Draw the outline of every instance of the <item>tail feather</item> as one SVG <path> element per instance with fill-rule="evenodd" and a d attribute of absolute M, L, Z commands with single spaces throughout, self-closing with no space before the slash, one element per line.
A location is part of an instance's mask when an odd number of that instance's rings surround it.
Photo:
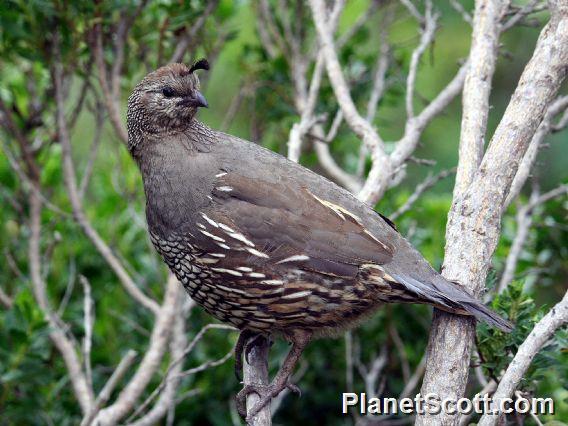
<path fill-rule="evenodd" d="M 415 294 L 419 302 L 431 304 L 444 310 L 463 315 L 468 314 L 473 316 L 477 319 L 485 322 L 505 332 L 511 332 L 515 326 L 512 323 L 506 320 L 474 298 L 456 284 L 443 279 L 440 275 L 436 283 L 425 283 L 408 276 L 395 275 L 391 273 L 391 275 L 399 283 L 406 287 L 407 290 Z"/>
<path fill-rule="evenodd" d="M 470 301 L 462 301 L 460 304 L 469 312 L 479 320 L 481 320 L 497 328 L 502 331 L 509 333 L 514 329 L 514 325 L 510 322 L 506 320 L 496 313 L 481 303 L 475 300 Z"/>

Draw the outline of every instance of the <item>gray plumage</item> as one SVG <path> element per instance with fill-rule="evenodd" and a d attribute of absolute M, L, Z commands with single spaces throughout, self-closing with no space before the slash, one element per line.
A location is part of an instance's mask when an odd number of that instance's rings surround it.
<path fill-rule="evenodd" d="M 147 201 L 147 218 L 152 241 L 166 262 L 195 299 L 220 320 L 230 322 L 239 327 L 285 334 L 293 327 L 313 329 L 316 334 L 333 332 L 355 324 L 356 320 L 386 302 L 427 303 L 452 312 L 472 315 L 504 330 L 511 330 L 510 324 L 478 302 L 457 285 L 444 279 L 424 259 L 394 228 L 388 221 L 348 192 L 323 177 L 260 146 L 211 129 L 193 118 L 197 109 L 205 101 L 198 91 L 198 79 L 184 64 L 172 64 L 149 75 L 137 86 L 129 100 L 128 119 L 129 147 L 142 172 Z"/>
<path fill-rule="evenodd" d="M 396 302 L 429 304 L 453 313 L 473 316 L 505 331 L 511 331 L 512 325 L 472 297 L 459 286 L 444 279 L 396 230 L 391 222 L 327 179 L 258 145 L 211 129 L 195 119 L 197 109 L 208 105 L 200 91 L 195 69 L 208 69 L 207 61 L 199 61 L 191 67 L 180 64 L 171 64 L 147 75 L 136 87 L 128 101 L 128 146 L 142 173 L 146 198 L 146 210 L 149 232 L 154 246 L 194 300 L 213 316 L 242 330 L 236 346 L 236 372 L 240 375 L 241 355 L 251 334 L 280 335 L 294 344 L 270 386 L 246 385 L 237 397 L 237 409 L 244 418 L 247 393 L 256 392 L 262 397 L 249 414 L 257 412 L 285 387 L 297 390 L 288 380 L 304 348 L 313 336 L 332 335 L 355 326 L 383 304 Z"/>

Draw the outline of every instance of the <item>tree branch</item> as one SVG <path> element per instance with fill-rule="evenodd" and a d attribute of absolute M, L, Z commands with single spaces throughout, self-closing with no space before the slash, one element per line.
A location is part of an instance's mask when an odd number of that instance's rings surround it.
<path fill-rule="evenodd" d="M 182 287 L 174 276 L 170 275 L 168 279 L 163 302 L 156 319 L 149 342 L 149 346 L 135 373 L 126 386 L 121 392 L 115 402 L 108 407 L 100 411 L 95 420 L 96 424 L 102 426 L 115 424 L 133 409 L 138 399 L 159 367 L 163 356 L 166 350 L 176 312 L 176 302 L 182 291 Z"/>
<path fill-rule="evenodd" d="M 59 141 L 62 149 L 62 165 L 64 177 L 64 181 L 72 208 L 74 217 L 86 235 L 117 276 L 125 289 L 137 302 L 155 314 L 159 313 L 159 306 L 157 302 L 147 296 L 139 289 L 118 258 L 113 254 L 111 250 L 92 226 L 85 214 L 77 185 L 75 169 L 73 164 L 70 140 L 64 113 L 64 100 L 62 90 L 62 72 L 60 63 L 56 58 L 56 63 L 53 71 L 54 75 L 56 106 L 57 125 Z"/>
<path fill-rule="evenodd" d="M 209 0 L 205 8 L 194 23 L 192 22 L 190 29 L 184 33 L 184 36 L 181 41 L 177 44 L 176 48 L 169 61 L 171 63 L 181 62 L 186 51 L 191 42 L 193 41 L 198 33 L 204 26 L 208 18 L 216 8 L 220 0 Z"/>
<path fill-rule="evenodd" d="M 549 107 L 545 116 L 534 135 L 524 156 L 511 185 L 511 188 L 505 202 L 506 209 L 510 204 L 520 193 L 526 181 L 529 176 L 537 157 L 539 149 L 546 136 L 549 134 L 553 127 L 552 121 L 554 117 L 564 111 L 568 111 L 568 94 L 557 98 Z"/>
<path fill-rule="evenodd" d="M 568 193 L 568 185 L 560 185 L 560 186 L 544 194 L 540 195 L 534 190 L 527 205 L 522 206 L 518 211 L 516 216 L 517 228 L 517 232 L 511 246 L 505 263 L 505 267 L 496 291 L 500 293 L 504 291 L 513 279 L 515 272 L 517 263 L 523 248 L 533 221 L 533 212 L 536 207 L 543 204 L 552 199 Z"/>
<path fill-rule="evenodd" d="M 288 148 L 288 158 L 298 163 L 301 152 L 301 147 L 303 138 L 318 121 L 314 114 L 315 109 L 321 85 L 322 77 L 325 65 L 324 55 L 320 52 L 317 57 L 309 88 L 310 89 L 306 89 L 307 86 L 305 73 L 307 68 L 307 63 L 308 57 L 302 58 L 297 54 L 290 59 L 290 66 L 293 71 L 293 79 L 296 84 L 296 89 L 295 104 L 301 116 L 300 122 L 293 125 L 289 135 Z M 335 32 L 342 7 L 342 2 L 335 2 L 329 18 L 330 24 L 330 31 Z M 326 158 L 326 165 L 329 165 L 331 169 L 335 171 L 335 163 L 329 154 Z M 323 129 L 319 125 L 316 133 L 321 136 Z M 343 176 L 340 172 L 338 177 L 343 178 Z"/>
<path fill-rule="evenodd" d="M 81 274 L 79 278 L 84 290 L 84 325 L 85 335 L 83 341 L 83 361 L 85 365 L 85 374 L 89 387 L 93 387 L 92 377 L 91 358 L 92 339 L 95 316 L 94 305 L 91 294 L 91 287 L 89 281 Z"/>
<path fill-rule="evenodd" d="M 100 410 L 108 401 L 117 385 L 127 372 L 138 354 L 134 350 L 129 350 L 122 359 L 113 373 L 100 392 L 96 399 L 93 407 L 87 416 L 85 416 L 81 422 L 81 426 L 87 426 L 91 425 L 93 420 Z"/>
<path fill-rule="evenodd" d="M 161 394 L 151 410 L 134 422 L 128 424 L 132 426 L 150 426 L 155 424 L 166 415 L 170 407 L 175 403 L 176 395 L 180 381 L 179 374 L 182 368 L 182 362 L 169 367 L 164 379 L 166 380 Z M 178 301 L 177 311 L 172 332 L 172 337 L 170 343 L 170 350 L 171 358 L 176 360 L 184 358 L 184 349 L 187 343 L 187 339 L 185 327 L 186 318 L 182 313 L 182 304 Z M 136 416 L 137 412 L 142 412 L 145 405 L 145 403 L 138 407 L 132 417 Z M 171 374 L 171 380 L 167 380 Z"/>
<path fill-rule="evenodd" d="M 13 299 L 0 287 L 0 304 L 2 304 L 6 309 L 10 309 L 11 308 L 13 303 Z"/>
<path fill-rule="evenodd" d="M 520 346 L 515 356 L 502 377 L 496 390 L 493 396 L 494 404 L 498 401 L 511 396 L 517 387 L 530 365 L 533 359 L 536 355 L 554 334 L 556 330 L 568 322 L 568 291 L 561 301 L 554 306 L 536 325 L 524 342 Z M 491 426 L 496 425 L 499 419 L 499 415 L 492 415 L 487 413 L 482 416 L 477 426 Z"/>
<path fill-rule="evenodd" d="M 415 190 L 406 201 L 403 205 L 398 208 L 395 212 L 391 214 L 389 218 L 394 221 L 402 215 L 411 209 L 414 204 L 421 196 L 425 192 L 432 187 L 438 182 L 455 173 L 456 169 L 454 168 L 448 170 L 444 170 L 439 173 L 435 175 L 429 174 L 425 180 L 416 186 Z"/>
<path fill-rule="evenodd" d="M 406 89 L 406 96 L 405 100 L 407 117 L 409 119 L 414 117 L 414 111 L 413 102 L 416 78 L 420 59 L 427 48 L 433 41 L 436 28 L 436 22 L 438 18 L 438 15 L 432 12 L 432 4 L 431 0 L 426 0 L 426 9 L 425 16 L 421 20 L 423 27 L 421 30 L 421 36 L 419 44 L 413 52 L 411 58 L 408 75 Z"/>
<path fill-rule="evenodd" d="M 538 126 L 542 120 L 549 104 L 554 98 L 567 73 L 568 55 L 568 6 L 551 3 L 551 20 L 542 31 L 531 59 L 526 66 L 515 91 L 482 161 L 468 188 L 460 199 L 456 200 L 450 211 L 446 234 L 446 245 L 443 275 L 450 280 L 462 283 L 477 296 L 484 285 L 491 258 L 496 246 L 500 229 L 500 221 L 505 200 L 518 167 Z M 428 365 L 421 390 L 421 394 L 434 393 L 443 398 L 457 399 L 463 396 L 467 379 L 471 346 L 474 330 L 474 322 L 469 318 L 456 316 L 435 310 L 428 349 Z M 420 425 L 452 423 L 456 420 L 447 415 L 434 416 L 418 415 L 416 423 Z M 470 161 L 467 157 L 459 161 Z"/>
<path fill-rule="evenodd" d="M 310 4 L 321 47 L 321 51 L 324 57 L 327 71 L 333 90 L 347 123 L 358 137 L 366 144 L 371 155 L 373 164 L 367 180 L 358 196 L 362 200 L 372 205 L 377 201 L 388 187 L 388 180 L 391 174 L 391 162 L 384 150 L 384 143 L 376 131 L 359 113 L 353 101 L 346 81 L 341 68 L 334 45 L 332 33 L 327 23 L 328 19 L 325 6 L 323 0 L 310 0 Z M 336 0 L 342 4 L 342 0 Z"/>
<path fill-rule="evenodd" d="M 50 306 L 47 293 L 46 284 L 42 277 L 41 268 L 40 242 L 41 236 L 41 202 L 33 190 L 28 195 L 30 207 L 30 236 L 28 252 L 29 264 L 32 289 L 36 300 L 46 320 L 49 324 L 49 334 L 50 338 L 64 360 L 69 376 L 73 390 L 83 413 L 88 413 L 93 404 L 94 399 L 93 392 L 82 369 L 75 345 L 66 335 L 62 320 L 55 314 Z"/>
<path fill-rule="evenodd" d="M 469 58 L 469 65 L 464 85 L 462 98 L 463 108 L 459 149 L 459 159 L 467 159 L 467 161 L 459 161 L 454 189 L 454 198 L 458 198 L 464 191 L 470 183 L 482 160 L 489 107 L 489 98 L 491 91 L 491 85 L 498 53 L 498 44 L 501 31 L 501 20 L 508 7 L 508 1 L 496 0 L 481 0 L 476 3 L 473 25 L 472 43 Z"/>
<path fill-rule="evenodd" d="M 268 360 L 270 344 L 267 338 L 261 336 L 255 339 L 251 344 L 247 362 L 243 362 L 243 369 L 244 385 L 254 384 L 269 385 L 268 364 Z M 271 406 L 267 403 L 256 415 L 249 419 L 248 426 L 269 426 L 272 424 L 271 417 Z M 256 393 L 250 393 L 246 398 L 247 416 L 260 398 Z"/>

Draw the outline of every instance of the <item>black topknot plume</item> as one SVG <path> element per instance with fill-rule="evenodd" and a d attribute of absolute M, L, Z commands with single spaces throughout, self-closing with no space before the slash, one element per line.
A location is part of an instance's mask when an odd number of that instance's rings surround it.
<path fill-rule="evenodd" d="M 202 58 L 194 63 L 191 67 L 189 71 L 189 73 L 193 73 L 195 71 L 200 69 L 209 70 L 210 68 L 208 61 L 206 59 Z"/>

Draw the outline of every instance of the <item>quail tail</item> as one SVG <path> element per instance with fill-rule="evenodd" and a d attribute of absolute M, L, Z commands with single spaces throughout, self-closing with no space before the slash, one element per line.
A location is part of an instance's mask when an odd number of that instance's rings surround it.
<path fill-rule="evenodd" d="M 470 295 L 457 284 L 446 280 L 442 277 L 438 275 L 436 282 L 426 283 L 420 281 L 414 278 L 407 276 L 391 274 L 397 281 L 404 286 L 417 297 L 418 302 L 430 304 L 443 310 L 462 315 L 470 315 L 504 332 L 510 332 L 514 329 L 514 325 L 487 307 Z"/>
<path fill-rule="evenodd" d="M 461 301 L 460 304 L 464 309 L 476 318 L 485 322 L 490 325 L 495 327 L 502 331 L 509 333 L 514 329 L 514 325 L 510 322 L 506 320 L 496 313 L 478 301 L 473 299 L 469 301 Z"/>

